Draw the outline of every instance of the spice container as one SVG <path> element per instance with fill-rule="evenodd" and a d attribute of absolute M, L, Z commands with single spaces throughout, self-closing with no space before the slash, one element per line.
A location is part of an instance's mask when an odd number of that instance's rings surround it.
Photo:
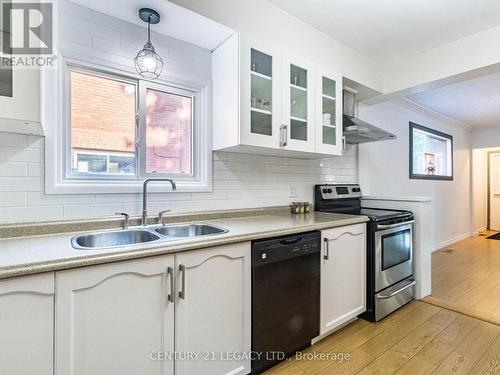
<path fill-rule="evenodd" d="M 291 209 L 291 213 L 294 214 L 308 214 L 310 211 L 312 206 L 311 205 L 309 202 L 292 202 Z"/>
<path fill-rule="evenodd" d="M 291 209 L 291 213 L 294 214 L 298 214 L 303 213 L 304 207 L 302 202 L 292 202 Z M 302 209 L 302 213 L 301 211 Z"/>

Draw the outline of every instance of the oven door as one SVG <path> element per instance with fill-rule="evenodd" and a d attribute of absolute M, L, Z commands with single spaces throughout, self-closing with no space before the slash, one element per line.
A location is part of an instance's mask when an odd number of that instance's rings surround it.
<path fill-rule="evenodd" d="M 387 225 L 378 224 L 375 233 L 375 291 L 378 292 L 400 281 L 413 275 L 413 221 Z"/>

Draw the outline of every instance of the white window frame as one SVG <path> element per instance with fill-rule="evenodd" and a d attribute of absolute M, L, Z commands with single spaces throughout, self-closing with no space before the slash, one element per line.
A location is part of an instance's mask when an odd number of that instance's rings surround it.
<path fill-rule="evenodd" d="M 141 193 L 143 180 L 150 177 L 167 177 L 176 180 L 178 192 L 212 192 L 212 126 L 210 106 L 211 102 L 211 81 L 193 78 L 187 81 L 184 77 L 169 76 L 167 81 L 161 78 L 154 82 L 144 80 L 135 73 L 132 66 L 128 69 L 116 69 L 106 62 L 97 64 L 87 62 L 80 58 L 77 59 L 59 55 L 58 68 L 42 68 L 41 81 L 42 90 L 41 105 L 42 111 L 41 116 L 44 124 L 55 124 L 55 126 L 46 125 L 45 182 L 45 194 L 96 194 Z M 94 72 L 99 75 L 122 79 L 127 82 L 138 82 L 136 97 L 139 101 L 139 91 L 149 88 L 172 93 L 191 93 L 193 97 L 193 108 L 197 108 L 193 117 L 192 146 L 192 174 L 141 174 L 141 153 L 137 153 L 138 157 L 136 167 L 138 171 L 138 179 L 134 176 L 95 176 L 75 177 L 67 173 L 71 166 L 68 158 L 71 154 L 71 141 L 68 135 L 70 127 L 69 116 L 69 70 L 79 68 L 86 72 Z M 145 110 L 139 107 L 138 125 L 141 130 L 138 134 L 144 133 L 146 128 Z M 151 192 L 170 192 L 160 184 L 151 185 Z M 144 142 L 140 147 L 146 147 Z"/>

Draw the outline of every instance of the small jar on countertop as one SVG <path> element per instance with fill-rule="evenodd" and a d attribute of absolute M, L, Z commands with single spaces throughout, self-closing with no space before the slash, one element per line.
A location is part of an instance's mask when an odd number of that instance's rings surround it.
<path fill-rule="evenodd" d="M 310 212 L 311 204 L 308 202 L 292 202 L 291 209 L 291 213 L 294 214 L 301 214 L 308 213 Z"/>

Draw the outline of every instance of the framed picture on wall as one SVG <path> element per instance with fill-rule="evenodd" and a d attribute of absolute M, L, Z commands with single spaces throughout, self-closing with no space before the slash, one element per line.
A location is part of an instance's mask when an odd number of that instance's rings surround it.
<path fill-rule="evenodd" d="M 410 122 L 409 125 L 409 151 L 409 179 L 415 179 L 440 180 L 453 180 L 453 136 Z"/>

